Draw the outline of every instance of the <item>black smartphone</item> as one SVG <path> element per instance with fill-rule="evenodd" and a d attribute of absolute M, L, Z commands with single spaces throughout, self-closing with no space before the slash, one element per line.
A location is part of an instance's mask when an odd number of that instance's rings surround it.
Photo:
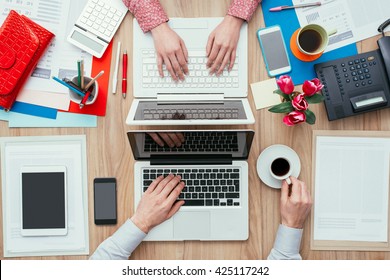
<path fill-rule="evenodd" d="M 117 203 L 116 178 L 94 178 L 94 220 L 96 225 L 113 224 L 117 224 Z"/>

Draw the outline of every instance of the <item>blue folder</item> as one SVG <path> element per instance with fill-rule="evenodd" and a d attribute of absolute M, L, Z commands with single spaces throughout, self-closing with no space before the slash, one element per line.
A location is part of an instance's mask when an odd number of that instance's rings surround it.
<path fill-rule="evenodd" d="M 351 44 L 341 48 L 325 53 L 317 60 L 310 62 L 304 62 L 296 58 L 292 53 L 290 49 L 290 39 L 295 30 L 301 27 L 294 9 L 277 12 L 270 12 L 269 9 L 273 7 L 285 5 L 292 5 L 292 0 L 262 0 L 262 9 L 266 26 L 280 25 L 286 45 L 290 61 L 292 67 L 292 71 L 286 74 L 292 77 L 294 84 L 302 84 L 305 80 L 309 80 L 315 78 L 314 64 L 357 54 L 356 44 Z M 308 0 L 309 3 L 312 0 Z"/>
<path fill-rule="evenodd" d="M 10 111 L 13 112 L 30 115 L 40 117 L 52 119 L 56 119 L 57 115 L 57 109 L 50 108 L 32 104 L 16 101 L 15 102 Z"/>
<path fill-rule="evenodd" d="M 32 104 L 16 101 L 11 109 L 12 113 L 13 112 L 35 116 L 52 119 L 56 119 L 57 115 L 57 109 L 50 108 Z"/>

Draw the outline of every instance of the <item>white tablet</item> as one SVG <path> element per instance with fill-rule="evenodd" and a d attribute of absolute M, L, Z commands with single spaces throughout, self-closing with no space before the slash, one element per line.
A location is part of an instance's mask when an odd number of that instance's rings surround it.
<path fill-rule="evenodd" d="M 63 235 L 67 235 L 67 194 L 66 196 L 67 185 L 66 166 L 23 166 L 21 170 L 21 234 L 24 236 L 42 236 Z"/>

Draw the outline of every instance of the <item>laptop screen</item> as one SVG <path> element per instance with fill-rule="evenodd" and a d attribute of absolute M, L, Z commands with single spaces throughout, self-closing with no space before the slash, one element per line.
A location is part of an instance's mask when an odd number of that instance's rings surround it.
<path fill-rule="evenodd" d="M 153 156 L 158 155 L 227 155 L 231 156 L 233 160 L 243 159 L 247 159 L 248 157 L 254 134 L 254 131 L 244 130 L 232 131 L 234 130 L 225 131 L 221 130 L 215 131 L 208 130 L 204 131 L 189 131 L 180 130 L 176 131 L 131 131 L 127 132 L 128 137 L 135 160 L 149 159 Z"/>

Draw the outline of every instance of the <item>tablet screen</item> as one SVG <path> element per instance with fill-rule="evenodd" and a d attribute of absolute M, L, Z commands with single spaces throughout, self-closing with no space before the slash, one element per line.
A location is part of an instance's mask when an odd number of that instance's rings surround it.
<path fill-rule="evenodd" d="M 66 227 L 65 186 L 65 172 L 38 172 L 36 173 L 22 173 L 22 229 L 62 229 Z"/>

